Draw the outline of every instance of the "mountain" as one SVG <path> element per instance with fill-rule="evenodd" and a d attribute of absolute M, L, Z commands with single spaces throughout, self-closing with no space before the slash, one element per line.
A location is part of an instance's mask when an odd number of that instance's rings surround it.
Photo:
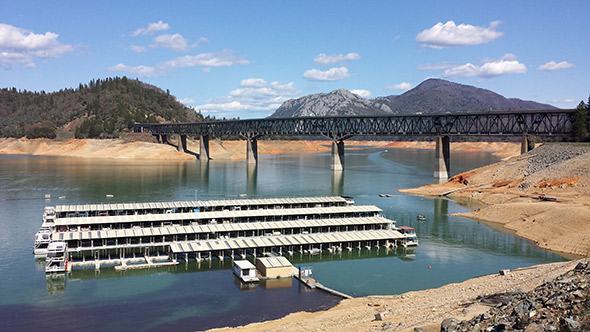
<path fill-rule="evenodd" d="M 554 106 L 515 98 L 508 99 L 492 91 L 471 86 L 455 83 L 440 79 L 427 79 L 416 87 L 400 95 L 395 96 L 378 97 L 370 100 L 351 93 L 344 89 L 336 90 L 327 94 L 315 94 L 284 102 L 270 117 L 323 116 L 331 116 L 352 115 L 417 114 L 452 113 L 494 111 L 502 110 L 506 111 L 519 110 L 534 110 L 557 109 Z"/>
<path fill-rule="evenodd" d="M 291 117 L 314 116 L 331 116 L 354 115 L 364 115 L 387 114 L 375 107 L 371 101 L 361 97 L 345 89 L 339 89 L 326 94 L 324 93 L 314 94 L 299 98 L 285 101 L 270 117 Z"/>
<path fill-rule="evenodd" d="M 42 137 L 55 138 L 57 134 L 82 138 L 108 138 L 117 137 L 133 128 L 134 122 L 191 122 L 203 120 L 201 116 L 178 101 L 168 92 L 137 80 L 116 77 L 99 80 L 93 80 L 86 84 L 80 84 L 77 89 L 65 89 L 51 93 L 42 92 L 19 91 L 15 88 L 0 89 L 0 135 L 4 137 L 19 137 L 26 136 L 30 138 Z"/>

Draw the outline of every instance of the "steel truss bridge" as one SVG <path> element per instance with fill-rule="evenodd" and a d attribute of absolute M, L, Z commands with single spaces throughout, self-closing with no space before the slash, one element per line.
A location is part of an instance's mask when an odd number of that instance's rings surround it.
<path fill-rule="evenodd" d="M 135 132 L 148 131 L 155 135 L 220 136 L 238 135 L 248 139 L 264 136 L 324 136 L 337 140 L 343 140 L 355 136 L 520 136 L 525 135 L 546 136 L 569 136 L 572 130 L 572 117 L 575 110 L 550 110 L 548 111 L 529 111 L 420 115 L 364 116 L 273 118 L 190 123 L 149 124 L 139 123 L 135 125 Z"/>
<path fill-rule="evenodd" d="M 343 169 L 344 161 L 344 140 L 354 136 L 360 136 L 417 137 L 436 137 L 434 178 L 447 178 L 450 167 L 450 137 L 481 136 L 522 136 L 522 153 L 526 152 L 534 146 L 529 139 L 529 135 L 544 137 L 571 135 L 574 110 L 549 110 L 547 111 L 528 111 L 419 115 L 367 116 L 323 117 L 277 118 L 190 123 L 148 124 L 136 123 L 134 131 L 139 132 L 148 131 L 158 137 L 158 141 L 165 143 L 169 135 L 176 135 L 178 140 L 177 149 L 182 152 L 187 151 L 187 136 L 199 137 L 200 145 L 199 160 L 209 160 L 209 137 L 232 136 L 240 136 L 246 140 L 246 159 L 249 164 L 256 164 L 258 159 L 257 138 L 263 136 L 324 136 L 332 139 L 332 170 L 339 171 Z"/>

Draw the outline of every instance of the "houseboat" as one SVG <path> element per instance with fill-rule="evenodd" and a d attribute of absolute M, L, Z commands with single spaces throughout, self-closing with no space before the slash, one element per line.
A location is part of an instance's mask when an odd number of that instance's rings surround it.
<path fill-rule="evenodd" d="M 256 272 L 256 268 L 250 261 L 246 260 L 240 260 L 234 261 L 233 270 L 234 274 L 240 278 L 244 282 L 254 282 L 259 281 Z"/>
<path fill-rule="evenodd" d="M 47 249 L 45 271 L 46 273 L 59 272 L 64 272 L 68 271 L 67 247 L 66 243 L 62 242 L 53 242 L 48 245 Z"/>
<path fill-rule="evenodd" d="M 411 227 L 405 226 L 404 226 L 397 227 L 400 233 L 404 235 L 405 236 L 407 240 L 405 241 L 404 246 L 416 246 L 418 245 L 418 241 L 415 229 Z"/>

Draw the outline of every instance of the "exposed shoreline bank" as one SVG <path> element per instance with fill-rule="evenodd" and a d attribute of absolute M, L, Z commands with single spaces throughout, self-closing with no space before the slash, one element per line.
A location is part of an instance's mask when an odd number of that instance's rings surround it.
<path fill-rule="evenodd" d="M 175 143 L 167 144 L 154 143 L 151 135 L 137 140 L 132 137 L 124 139 L 74 139 L 66 141 L 43 139 L 27 140 L 29 139 L 0 138 L 0 154 L 11 154 L 76 157 L 83 158 L 129 159 L 184 160 L 196 160 L 199 149 L 199 140 L 187 140 L 188 153 L 181 153 L 176 150 Z M 258 140 L 258 155 L 293 155 L 313 153 L 327 153 L 331 151 L 330 141 L 314 140 Z M 520 148 L 519 143 L 499 142 L 456 142 L 451 145 L 451 150 L 462 151 L 490 151 L 499 158 L 504 158 L 515 154 Z M 235 140 L 210 140 L 210 156 L 215 160 L 245 160 L 246 145 L 245 141 Z M 370 147 L 424 149 L 434 149 L 434 142 L 419 141 L 413 142 L 367 141 L 358 141 L 350 140 L 345 142 L 348 147 Z"/>

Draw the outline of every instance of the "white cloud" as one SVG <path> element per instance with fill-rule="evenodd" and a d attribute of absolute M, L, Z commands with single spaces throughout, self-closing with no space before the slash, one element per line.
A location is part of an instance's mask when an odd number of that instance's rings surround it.
<path fill-rule="evenodd" d="M 183 98 L 179 100 L 179 102 L 186 105 L 190 105 L 194 103 L 194 99 L 190 98 Z"/>
<path fill-rule="evenodd" d="M 133 45 L 131 45 L 130 48 L 133 52 L 139 53 L 143 53 L 147 51 L 147 48 L 143 46 Z"/>
<path fill-rule="evenodd" d="M 370 98 L 372 95 L 371 91 L 362 89 L 354 89 L 349 91 L 361 97 L 366 98 Z"/>
<path fill-rule="evenodd" d="M 342 67 L 338 68 L 331 68 L 327 71 L 323 71 L 316 69 L 311 69 L 304 72 L 303 77 L 309 80 L 314 81 L 335 81 L 342 80 L 350 76 L 351 76 L 348 71 L 347 67 Z"/>
<path fill-rule="evenodd" d="M 156 74 L 156 70 L 154 67 L 146 66 L 129 66 L 122 64 L 118 64 L 118 65 L 106 68 L 108 69 L 106 70 L 113 71 L 119 71 L 131 73 L 140 76 L 148 77 L 153 76 L 159 76 Z"/>
<path fill-rule="evenodd" d="M 122 64 L 106 68 L 111 71 L 122 71 L 148 77 L 153 76 L 162 76 L 167 74 L 173 70 L 178 68 L 197 67 L 202 67 L 204 72 L 209 72 L 211 67 L 215 67 L 230 66 L 238 64 L 249 64 L 249 61 L 243 57 L 235 56 L 231 50 L 224 50 L 213 53 L 203 53 L 192 56 L 189 55 L 180 57 L 159 63 L 154 66 L 129 66 Z"/>
<path fill-rule="evenodd" d="M 263 79 L 253 78 L 249 78 L 251 79 L 246 79 L 242 80 L 240 86 L 245 87 L 251 87 L 258 88 L 263 87 L 267 85 L 267 82 Z"/>
<path fill-rule="evenodd" d="M 0 23 L 0 66 L 8 69 L 14 64 L 19 64 L 31 67 L 35 66 L 34 58 L 55 58 L 63 54 L 73 51 L 72 45 L 62 44 L 57 41 L 58 34 L 50 32 L 43 34 L 37 34 L 11 25 Z"/>
<path fill-rule="evenodd" d="M 416 40 L 424 46 L 432 48 L 439 48 L 474 45 L 486 43 L 501 37 L 504 33 L 496 31 L 496 27 L 502 22 L 496 21 L 490 23 L 489 27 L 483 27 L 466 24 L 462 24 L 456 25 L 454 21 L 449 21 L 444 24 L 440 22 L 432 27 L 421 32 L 417 35 Z"/>
<path fill-rule="evenodd" d="M 525 65 L 519 62 L 513 54 L 506 54 L 505 56 L 499 59 L 485 59 L 487 62 L 480 66 L 475 65 L 471 63 L 468 63 L 451 68 L 448 69 L 443 72 L 443 76 L 452 78 L 461 77 L 475 77 L 486 78 L 509 74 L 523 74 L 527 72 L 527 69 Z"/>
<path fill-rule="evenodd" d="M 153 43 L 149 46 L 153 48 L 161 47 L 173 50 L 173 51 L 180 52 L 187 50 L 188 45 L 187 41 L 179 34 L 164 34 L 158 36 L 154 38 Z"/>
<path fill-rule="evenodd" d="M 557 63 L 555 61 L 551 61 L 542 65 L 537 68 L 538 70 L 547 71 L 555 71 L 562 70 L 570 68 L 574 66 L 574 64 L 571 64 L 566 61 L 564 61 Z"/>
<path fill-rule="evenodd" d="M 296 97 L 301 91 L 295 88 L 293 82 L 289 83 L 282 83 L 275 81 L 268 84 L 265 80 L 257 78 L 250 78 L 242 80 L 239 88 L 229 92 L 227 96 L 220 97 L 209 100 L 206 104 L 194 106 L 194 108 L 204 113 L 211 114 L 218 114 L 229 117 L 233 117 L 232 112 L 244 111 L 253 112 L 263 112 L 266 114 L 275 110 L 286 100 Z"/>
<path fill-rule="evenodd" d="M 152 35 L 156 33 L 156 32 L 168 30 L 170 28 L 168 23 L 164 23 L 161 20 L 157 22 L 149 23 L 147 28 L 143 28 L 143 27 L 138 29 L 131 34 L 131 36 L 135 37 L 141 35 Z"/>
<path fill-rule="evenodd" d="M 337 54 L 327 55 L 324 53 L 319 54 L 315 59 L 314 57 L 314 62 L 319 63 L 317 64 L 331 65 L 347 60 L 358 60 L 360 59 L 360 55 L 356 53 L 352 52 L 345 55 L 341 54 Z"/>
<path fill-rule="evenodd" d="M 405 82 L 403 82 L 398 84 L 390 86 L 386 86 L 385 89 L 389 90 L 400 91 L 406 91 L 414 87 L 413 86 L 411 83 Z"/>
<path fill-rule="evenodd" d="M 455 62 L 441 62 L 437 63 L 430 63 L 419 65 L 416 68 L 420 70 L 442 70 L 452 68 L 458 66 L 459 64 Z"/>

